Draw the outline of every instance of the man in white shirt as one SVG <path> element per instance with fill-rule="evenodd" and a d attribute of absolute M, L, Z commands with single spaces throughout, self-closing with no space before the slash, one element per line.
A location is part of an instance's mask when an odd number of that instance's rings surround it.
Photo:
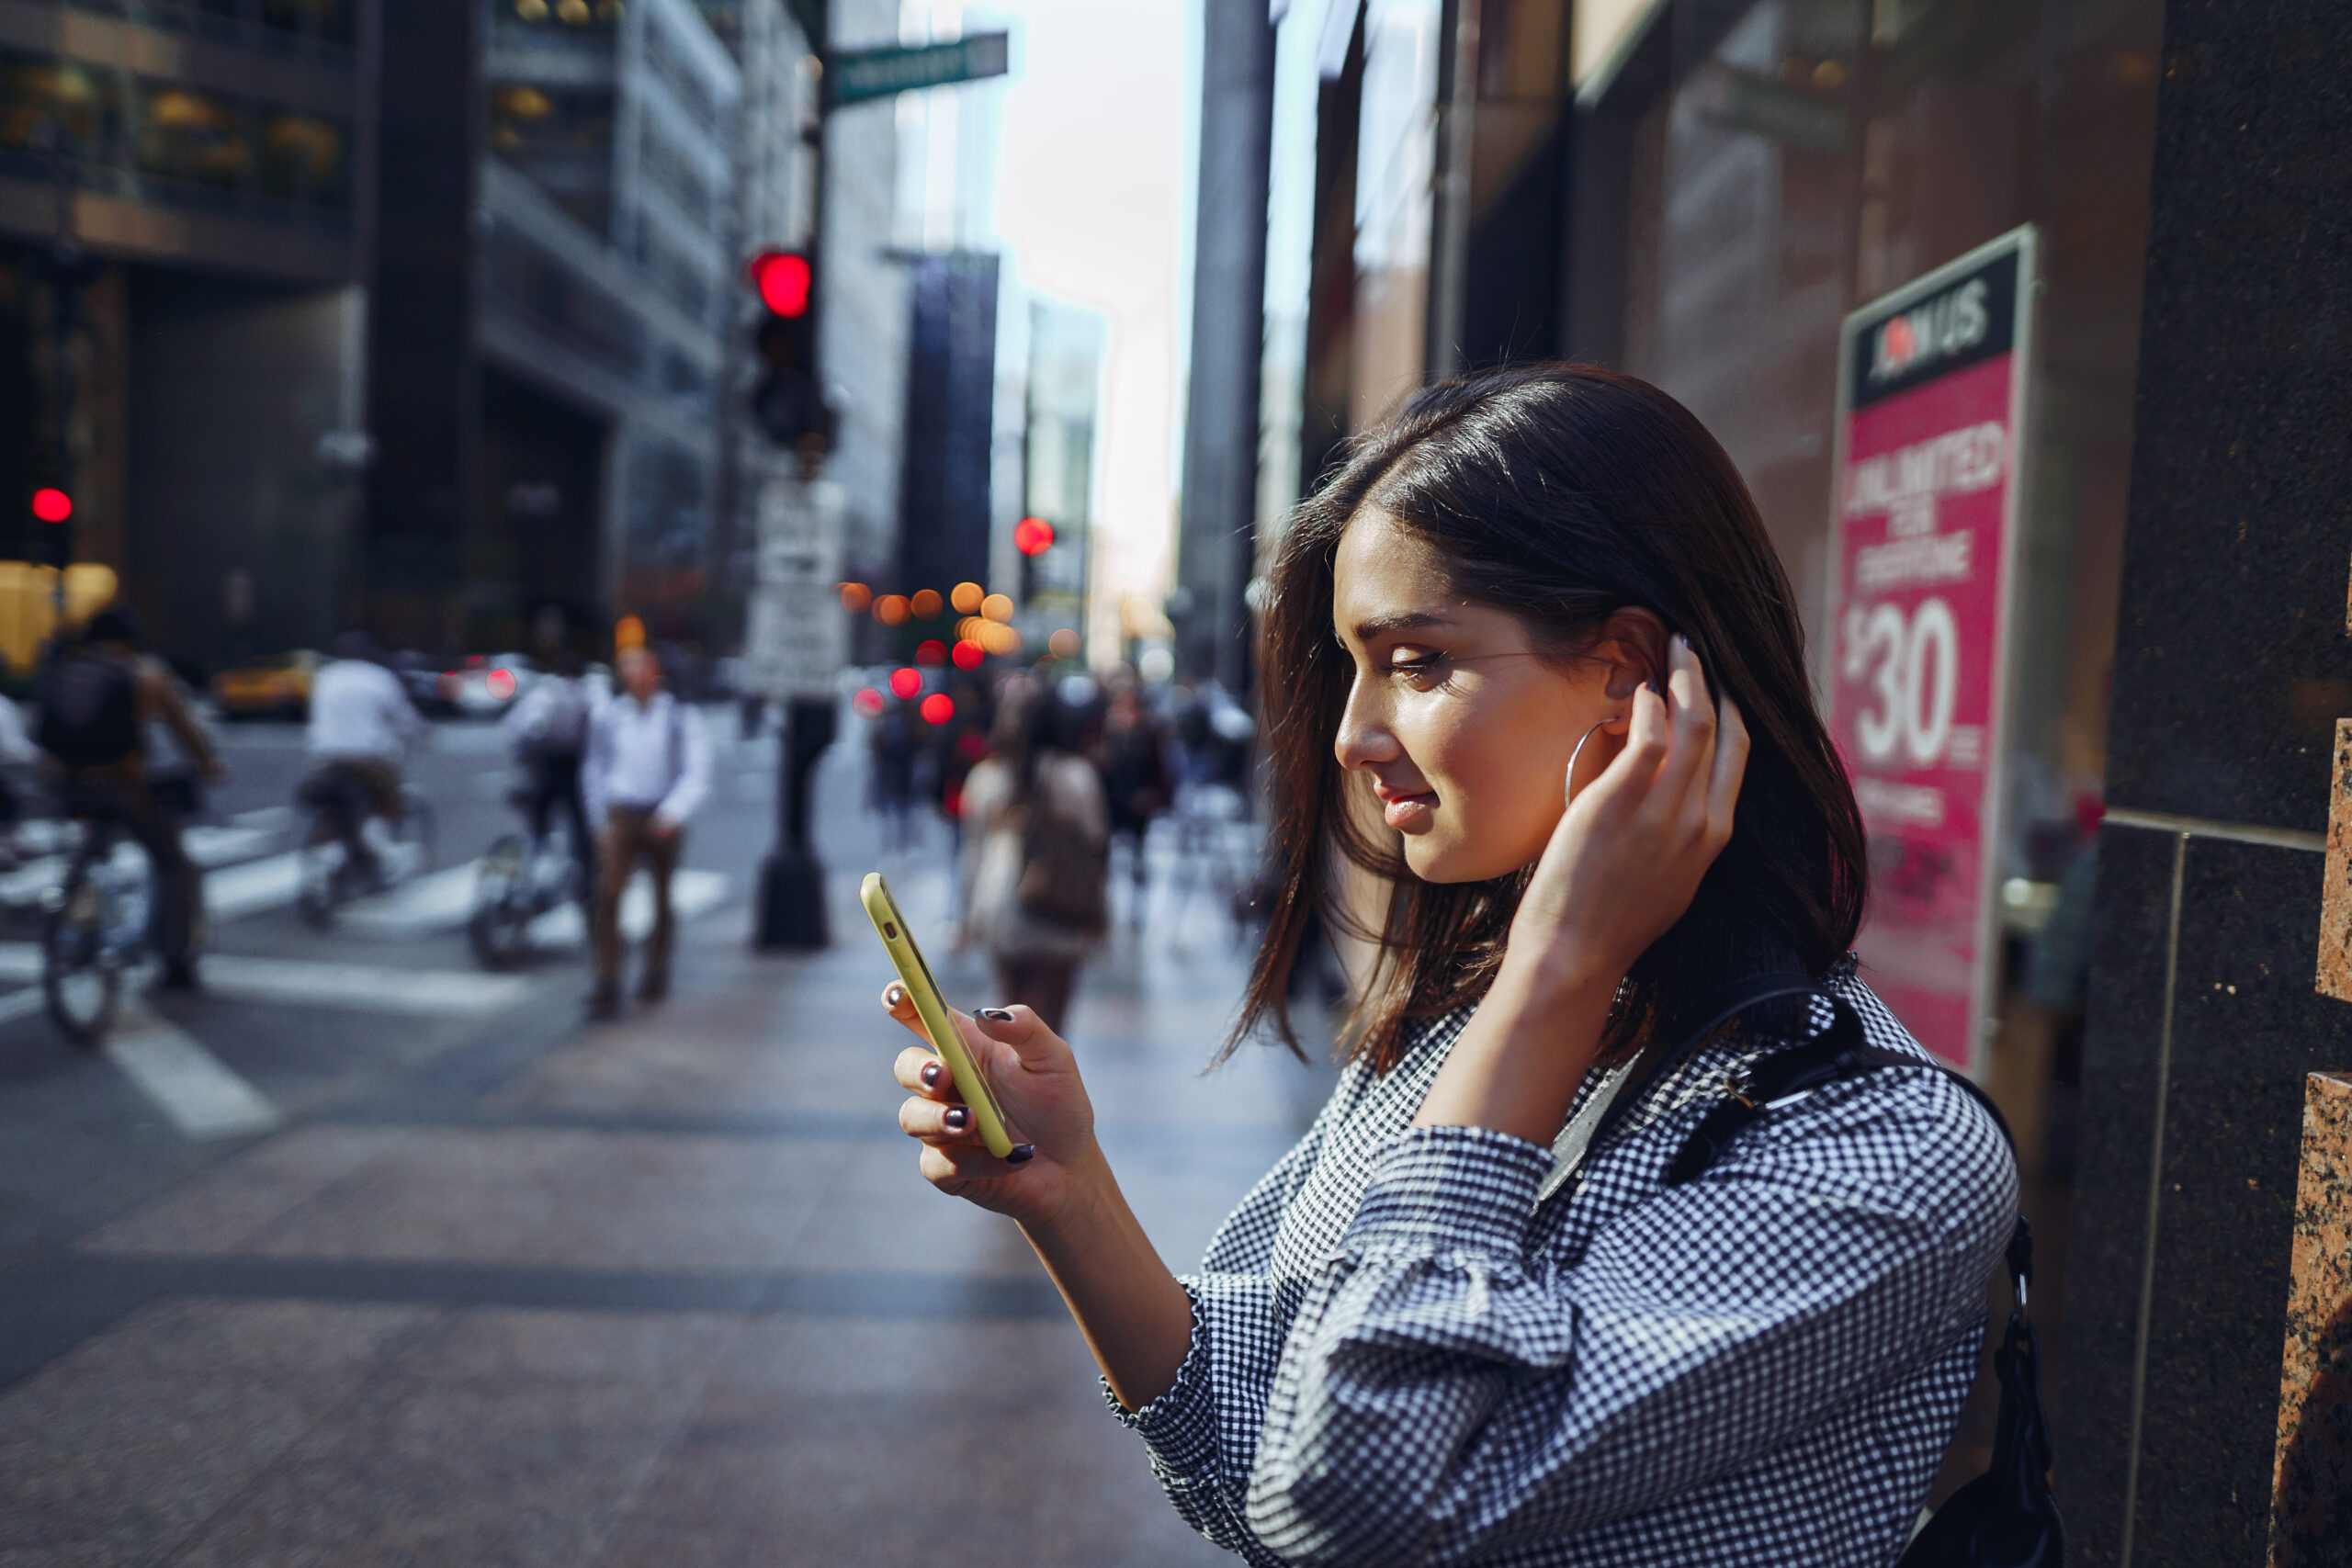
<path fill-rule="evenodd" d="M 651 1002 L 665 997 L 674 937 L 670 883 L 679 858 L 684 826 L 707 796 L 710 773 L 709 745 L 698 713 L 662 688 L 661 664 L 648 649 L 634 647 L 619 653 L 616 670 L 624 692 L 598 708 L 592 721 L 580 782 L 591 821 L 598 829 L 600 855 L 594 933 L 597 981 L 588 1004 L 592 1017 L 607 1018 L 617 1013 L 622 950 L 618 921 L 619 900 L 634 867 L 642 860 L 652 884 L 657 919 L 645 953 L 639 998 Z"/>
<path fill-rule="evenodd" d="M 364 795 L 376 815 L 390 822 L 401 810 L 401 767 L 408 747 L 429 732 L 429 724 L 416 711 L 396 676 L 383 665 L 374 639 L 365 631 L 351 631 L 337 637 L 334 660 L 322 666 L 311 678 L 306 745 L 311 777 L 305 781 L 304 796 L 324 798 L 327 792 L 348 782 Z M 366 873 L 374 871 L 378 859 L 361 829 L 363 818 L 356 812 L 346 815 L 345 849 L 352 865 Z"/>

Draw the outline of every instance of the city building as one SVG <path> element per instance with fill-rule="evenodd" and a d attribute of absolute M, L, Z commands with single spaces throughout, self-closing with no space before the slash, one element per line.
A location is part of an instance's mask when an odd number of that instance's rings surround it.
<path fill-rule="evenodd" d="M 201 659 L 322 640 L 345 607 L 325 585 L 343 581 L 362 499 L 359 475 L 368 455 L 365 341 L 377 144 L 377 11 L 362 0 L 155 0 L 132 7 L 10 0 L 0 6 L 0 558 L 53 560 L 62 553 L 112 567 L 165 649 Z M 64 491 L 73 513 L 62 525 L 35 521 L 28 500 L 40 487 Z"/>

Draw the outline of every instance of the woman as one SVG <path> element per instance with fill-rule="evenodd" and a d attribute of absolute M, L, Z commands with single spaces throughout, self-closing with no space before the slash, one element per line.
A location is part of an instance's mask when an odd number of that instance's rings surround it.
<path fill-rule="evenodd" d="M 1088 1335 L 1121 1416 L 1145 1437 L 1165 1488 L 1195 1528 L 1255 1563 L 1889 1564 L 1904 1547 L 1975 1368 L 1986 1275 L 2015 1216 L 2016 1172 L 1994 1123 L 1871 996 L 1848 953 L 1863 901 L 1863 843 L 1852 795 L 1811 701 L 1792 596 L 1747 493 L 1723 451 L 1684 409 L 1640 381 L 1584 367 L 1496 372 L 1424 390 L 1318 491 L 1283 546 L 1264 648 L 1282 886 L 1238 1027 L 1276 1026 L 1299 932 L 1345 861 L 1387 879 L 1377 982 L 1357 1013 L 1347 1069 L 1317 1122 L 1221 1228 L 1201 1273 L 1178 1281 L 1160 1266 L 1102 1159 L 1068 1045 L 1017 1008 L 960 1021 L 1035 1157 L 1016 1168 L 989 1157 L 926 1051 L 901 1056 L 902 1120 L 934 1185 L 1018 1220 Z M 1736 1072 L 1807 1034 L 1831 1007 L 1801 999 L 1755 1010 L 1681 1051 L 1674 1023 L 1745 976 L 1801 969 L 1860 1019 L 1867 1042 L 1920 1063 L 1859 1073 L 1771 1111 L 1679 1185 L 1665 1173 Z M 1633 1109 L 1578 1149 L 1583 1108 L 1623 1089 Z"/>
<path fill-rule="evenodd" d="M 1066 1016 L 1078 966 L 1102 931 L 1108 821 L 1102 784 L 1092 764 L 1058 743 L 1057 702 L 1051 688 L 1028 676 L 1015 676 L 1001 692 L 991 738 L 992 754 L 973 766 L 964 781 L 960 805 L 964 828 L 963 946 L 977 941 L 988 948 L 1005 996 L 1026 1004 L 1047 1029 L 1057 1029 Z"/>

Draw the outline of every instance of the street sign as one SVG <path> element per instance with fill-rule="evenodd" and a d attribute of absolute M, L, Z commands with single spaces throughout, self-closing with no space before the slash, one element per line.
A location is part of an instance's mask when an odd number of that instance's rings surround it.
<path fill-rule="evenodd" d="M 971 35 L 956 41 L 922 46 L 888 48 L 836 53 L 827 62 L 822 79 L 827 107 L 837 107 L 905 92 L 1005 74 L 1010 67 L 1007 32 Z"/>
<path fill-rule="evenodd" d="M 2000 856 L 2012 613 L 2034 298 L 2035 232 L 2030 225 L 2005 235 L 1846 317 L 1841 333 L 1831 550 L 1829 708 L 1832 732 L 1852 780 L 1869 842 L 1870 908 L 1857 945 L 1872 988 L 1930 1052 L 1967 1071 L 1981 1073 L 1996 1012 L 1999 952 L 1995 893 Z"/>
<path fill-rule="evenodd" d="M 829 479 L 806 480 L 789 474 L 769 478 L 760 492 L 757 572 L 750 606 L 744 654 L 745 678 L 751 690 L 770 699 L 831 698 L 846 656 L 845 620 L 837 593 L 844 500 L 841 486 Z"/>

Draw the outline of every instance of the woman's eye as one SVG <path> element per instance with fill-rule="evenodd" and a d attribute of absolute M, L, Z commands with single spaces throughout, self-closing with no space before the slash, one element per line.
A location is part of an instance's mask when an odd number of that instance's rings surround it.
<path fill-rule="evenodd" d="M 1391 659 L 1386 667 L 1386 672 L 1404 681 L 1418 690 L 1430 690 L 1445 679 L 1446 662 L 1442 655 L 1430 653 Z"/>

